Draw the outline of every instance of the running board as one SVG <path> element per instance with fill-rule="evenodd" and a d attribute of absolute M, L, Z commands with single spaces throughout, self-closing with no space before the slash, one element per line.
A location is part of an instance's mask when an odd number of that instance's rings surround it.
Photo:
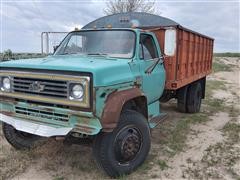
<path fill-rule="evenodd" d="M 150 128 L 154 128 L 159 125 L 159 124 L 165 120 L 169 117 L 167 113 L 162 113 L 158 116 L 154 117 L 153 118 L 149 120 L 149 124 Z"/>

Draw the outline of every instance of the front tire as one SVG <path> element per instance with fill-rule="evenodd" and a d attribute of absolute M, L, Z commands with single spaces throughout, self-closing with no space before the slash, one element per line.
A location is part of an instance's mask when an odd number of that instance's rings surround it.
<path fill-rule="evenodd" d="M 122 175 L 130 173 L 143 163 L 147 156 L 149 152 L 151 143 L 150 134 L 150 130 L 146 118 L 141 114 L 135 111 L 126 111 L 121 114 L 118 126 L 110 133 L 102 133 L 97 136 L 94 143 L 93 150 L 94 155 L 96 159 L 97 163 L 109 176 L 114 177 L 118 177 Z"/>
<path fill-rule="evenodd" d="M 6 123 L 3 123 L 2 127 L 3 133 L 6 139 L 15 149 L 20 150 L 28 150 L 36 146 L 37 142 L 38 142 L 44 138 L 36 135 L 31 134 L 16 130 L 14 127 Z"/>

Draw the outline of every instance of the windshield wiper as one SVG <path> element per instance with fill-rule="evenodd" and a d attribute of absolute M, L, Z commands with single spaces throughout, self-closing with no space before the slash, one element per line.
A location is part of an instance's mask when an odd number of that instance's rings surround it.
<path fill-rule="evenodd" d="M 75 53 L 69 53 L 65 52 L 57 55 L 68 55 L 77 54 Z"/>
<path fill-rule="evenodd" d="M 108 54 L 102 53 L 88 53 L 87 55 L 100 56 L 108 56 Z"/>

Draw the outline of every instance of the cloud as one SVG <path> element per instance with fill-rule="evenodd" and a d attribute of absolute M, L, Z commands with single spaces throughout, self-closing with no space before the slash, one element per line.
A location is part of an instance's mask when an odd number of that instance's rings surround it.
<path fill-rule="evenodd" d="M 240 32 L 239 25 L 239 2 L 213 2 L 201 2 L 179 3 L 168 3 L 164 4 L 158 3 L 162 15 L 173 19 L 182 25 L 195 31 L 205 34 L 214 38 L 215 40 L 215 44 L 214 51 L 218 52 L 225 51 L 231 51 L 238 52 L 240 51 L 239 42 L 240 42 L 239 37 L 239 30 Z"/>
<path fill-rule="evenodd" d="M 105 1 L 87 1 L 63 1 L 53 2 L 47 1 L 17 2 L 3 2 L 3 10 L 1 13 L 3 19 L 2 24 L 3 25 L 2 30 L 3 37 L 2 38 L 3 50 L 10 48 L 11 49 L 16 52 L 40 52 L 40 36 L 42 31 L 70 31 L 77 27 L 81 27 L 91 21 L 104 15 L 103 10 L 105 7 Z M 240 51 L 239 46 L 239 2 L 224 2 L 207 1 L 203 2 L 195 1 L 189 1 L 179 2 L 175 1 L 160 1 L 156 3 L 156 8 L 161 15 L 170 18 L 186 27 L 214 38 L 215 40 L 215 46 L 214 51 L 220 52 L 221 51 Z"/>

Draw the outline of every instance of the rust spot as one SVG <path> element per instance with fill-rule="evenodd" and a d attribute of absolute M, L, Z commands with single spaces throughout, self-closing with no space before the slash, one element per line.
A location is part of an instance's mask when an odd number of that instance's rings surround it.
<path fill-rule="evenodd" d="M 42 108 L 42 110 L 45 110 L 50 112 L 54 112 L 54 109 L 50 108 Z"/>
<path fill-rule="evenodd" d="M 103 129 L 104 132 L 111 132 L 117 125 L 122 108 L 125 103 L 126 102 L 131 99 L 136 98 L 134 97 L 144 96 L 140 89 L 136 88 L 131 88 L 131 89 L 120 91 L 116 91 L 112 93 L 107 97 L 106 102 L 105 108 L 104 108 L 101 120 L 101 122 Z"/>
<path fill-rule="evenodd" d="M 17 101 L 13 98 L 6 97 L 2 96 L 0 96 L 0 101 L 3 102 L 15 104 L 17 104 Z"/>
<path fill-rule="evenodd" d="M 84 126 L 77 124 L 75 128 L 73 129 L 75 130 L 86 133 L 87 134 L 92 134 L 92 132 L 96 129 L 93 128 Z"/>
<path fill-rule="evenodd" d="M 13 112 L 5 111 L 0 111 L 0 113 L 1 113 L 8 116 L 12 116 L 16 113 Z"/>

